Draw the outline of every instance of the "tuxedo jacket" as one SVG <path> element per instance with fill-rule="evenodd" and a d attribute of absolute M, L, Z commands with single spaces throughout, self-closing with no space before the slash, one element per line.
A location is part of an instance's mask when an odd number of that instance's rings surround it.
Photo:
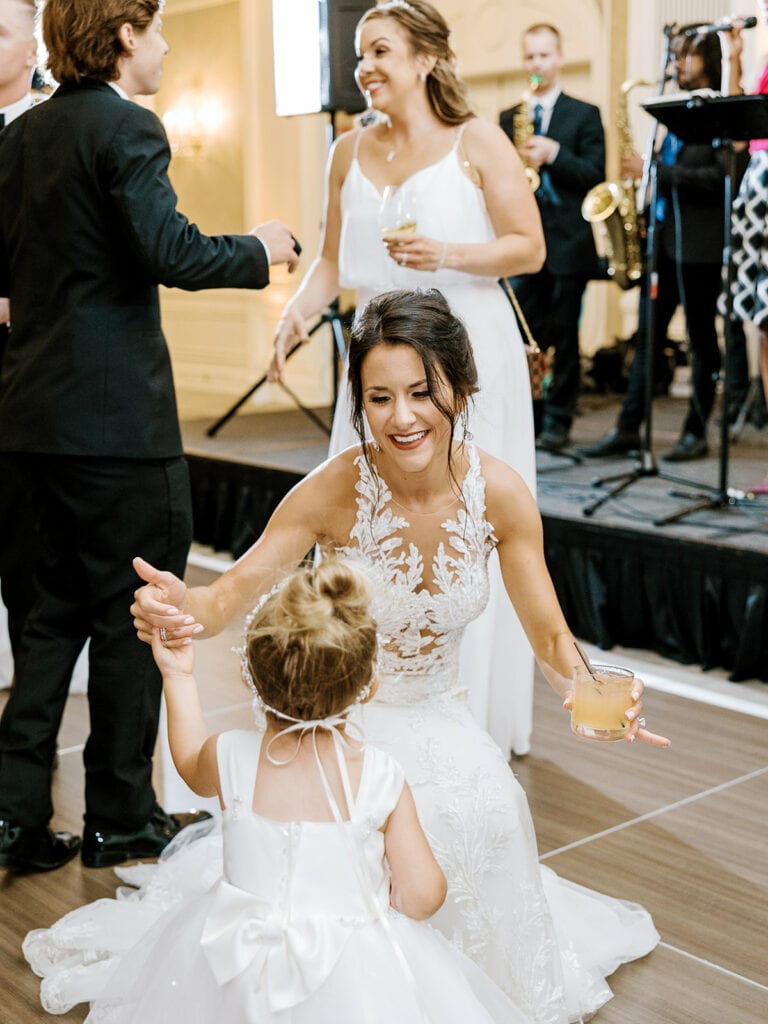
<path fill-rule="evenodd" d="M 86 79 L 61 86 L 48 101 L 28 110 L 0 134 L 0 295 L 10 295 L 13 323 L 0 370 L 0 450 L 141 459 L 177 457 L 182 450 L 169 355 L 160 322 L 158 284 L 191 290 L 224 287 L 261 288 L 270 282 L 266 251 L 257 237 L 244 235 L 205 236 L 176 209 L 176 196 L 167 176 L 170 153 L 164 129 L 155 114 L 121 97 L 107 84 Z"/>
<path fill-rule="evenodd" d="M 724 183 L 728 168 L 727 153 L 708 144 L 689 144 L 681 147 L 673 164 L 657 163 L 657 181 L 658 197 L 665 199 L 663 220 L 658 231 L 660 244 L 668 256 L 682 263 L 701 264 L 717 264 L 723 261 L 724 229 Z M 734 191 L 735 197 L 749 157 L 748 150 L 735 155 L 737 180 Z"/>
<path fill-rule="evenodd" d="M 581 205 L 586 194 L 591 188 L 605 179 L 605 137 L 599 111 L 596 106 L 561 93 L 554 104 L 546 135 L 561 145 L 553 164 L 544 165 L 559 203 L 547 202 L 539 188 L 536 195 L 543 226 L 547 252 L 545 268 L 555 275 L 577 274 L 592 277 L 601 276 L 590 224 L 581 216 Z M 499 125 L 514 142 L 513 117 L 519 105 L 501 112 Z"/>

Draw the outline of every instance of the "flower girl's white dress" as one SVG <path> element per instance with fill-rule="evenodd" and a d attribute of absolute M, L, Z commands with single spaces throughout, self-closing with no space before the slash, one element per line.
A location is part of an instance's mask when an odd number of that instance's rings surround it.
<path fill-rule="evenodd" d="M 34 970 L 43 975 L 42 1002 L 50 1012 L 64 1012 L 74 1001 L 93 1000 L 87 1024 L 376 1024 L 530 1024 L 530 1020 L 468 959 L 456 951 L 439 932 L 392 909 L 382 827 L 398 802 L 403 786 L 403 771 L 387 753 L 366 746 L 358 793 L 353 800 L 343 755 L 338 758 L 351 815 L 349 821 L 283 822 L 261 818 L 251 808 L 262 738 L 257 731 L 221 733 L 216 747 L 225 808 L 223 819 L 223 876 L 216 879 L 203 863 L 212 841 L 205 838 L 165 861 L 147 889 L 121 900 L 101 900 L 72 912 L 50 929 L 30 932 L 23 949 Z"/>

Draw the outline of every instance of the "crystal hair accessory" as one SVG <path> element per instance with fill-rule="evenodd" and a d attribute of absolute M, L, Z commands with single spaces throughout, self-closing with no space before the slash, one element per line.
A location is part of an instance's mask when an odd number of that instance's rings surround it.
<path fill-rule="evenodd" d="M 385 11 L 395 9 L 402 9 L 415 14 L 417 13 L 415 8 L 405 0 L 385 0 L 385 2 L 377 4 L 375 9 L 378 11 Z"/>

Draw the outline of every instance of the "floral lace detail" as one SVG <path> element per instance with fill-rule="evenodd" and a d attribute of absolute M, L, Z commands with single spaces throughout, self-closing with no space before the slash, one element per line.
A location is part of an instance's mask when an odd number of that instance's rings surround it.
<path fill-rule="evenodd" d="M 412 680 L 417 686 L 416 700 L 451 690 L 458 682 L 459 649 L 464 627 L 478 616 L 487 603 L 489 590 L 486 561 L 496 542 L 492 525 L 485 520 L 485 485 L 476 448 L 469 446 L 469 467 L 461 492 L 462 504 L 454 518 L 440 523 L 447 539 L 440 541 L 431 564 L 434 592 L 425 585 L 424 557 L 412 542 L 406 545 L 400 533 L 410 527 L 409 521 L 391 510 L 392 495 L 385 481 L 370 467 L 361 454 L 356 459 L 360 477 L 356 485 L 358 514 L 348 544 L 337 549 L 345 557 L 362 563 L 374 585 L 373 613 L 380 634 L 379 675 L 385 681 L 377 698 L 387 701 L 388 678 L 407 687 Z M 397 693 L 393 702 L 400 703 L 403 693 Z"/>

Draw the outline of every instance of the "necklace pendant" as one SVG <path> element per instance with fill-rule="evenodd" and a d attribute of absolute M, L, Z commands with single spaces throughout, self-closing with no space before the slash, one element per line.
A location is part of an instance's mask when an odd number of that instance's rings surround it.
<path fill-rule="evenodd" d="M 396 155 L 396 150 L 393 149 L 388 152 L 385 159 L 387 163 L 391 163 Z"/>

